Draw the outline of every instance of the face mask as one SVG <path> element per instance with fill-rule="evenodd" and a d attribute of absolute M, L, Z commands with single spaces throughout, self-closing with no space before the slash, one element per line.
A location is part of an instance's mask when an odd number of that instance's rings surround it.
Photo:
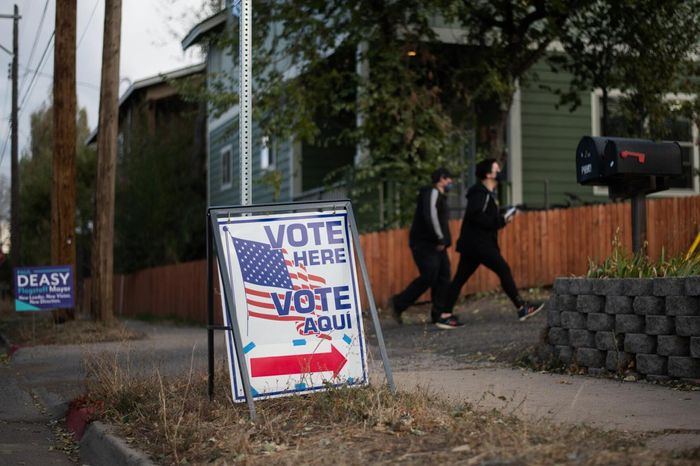
<path fill-rule="evenodd" d="M 451 191 L 453 187 L 453 183 L 450 183 L 444 186 L 444 190 L 446 193 Z"/>

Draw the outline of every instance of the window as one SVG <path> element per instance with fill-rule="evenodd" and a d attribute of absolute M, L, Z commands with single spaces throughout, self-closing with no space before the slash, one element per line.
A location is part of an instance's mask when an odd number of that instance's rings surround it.
<path fill-rule="evenodd" d="M 260 153 L 261 169 L 274 169 L 276 162 L 276 149 L 273 143 L 268 136 L 262 137 Z"/>
<path fill-rule="evenodd" d="M 221 189 L 229 188 L 232 184 L 232 153 L 231 146 L 227 146 L 220 150 L 221 166 Z"/>
<path fill-rule="evenodd" d="M 683 173 L 681 177 L 670 180 L 669 185 L 674 194 L 693 192 L 700 192 L 700 182 L 695 174 L 698 167 L 700 167 L 699 153 L 697 145 L 698 129 L 689 119 L 679 113 L 671 115 L 664 123 L 664 140 L 678 142 L 681 147 Z M 638 138 L 639 134 L 633 127 L 632 123 L 626 119 L 620 105 L 620 98 L 622 94 L 618 91 L 610 92 L 608 107 L 609 114 L 606 134 L 612 136 Z M 592 96 L 592 132 L 594 136 L 605 136 L 602 121 L 602 95 L 599 91 Z M 677 95 L 667 97 L 674 100 L 686 100 L 695 96 Z M 594 187 L 594 194 L 607 194 L 607 189 L 603 187 Z"/>

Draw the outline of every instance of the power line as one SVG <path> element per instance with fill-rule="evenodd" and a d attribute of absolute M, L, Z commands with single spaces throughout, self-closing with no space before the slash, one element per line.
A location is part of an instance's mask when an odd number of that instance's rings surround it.
<path fill-rule="evenodd" d="M 44 59 L 51 45 L 52 45 L 55 34 L 55 31 L 52 31 L 51 35 L 42 55 L 37 68 L 32 76 L 32 78 L 24 96 L 19 106 L 20 117 L 24 109 L 24 104 L 28 97 L 31 93 L 33 89 L 33 85 L 36 81 L 36 77 L 43 67 L 44 63 Z"/>
<path fill-rule="evenodd" d="M 38 28 L 35 30 L 37 31 L 33 45 L 29 56 L 29 60 L 26 62 L 30 65 L 39 39 L 41 35 L 43 25 L 47 11 L 49 0 L 46 0 L 40 21 Z M 29 73 L 25 72 L 22 77 L 22 83 L 24 84 L 26 76 Z"/>
<path fill-rule="evenodd" d="M 91 13 L 84 30 L 83 31 L 80 37 L 76 47 L 76 51 L 78 50 L 87 31 L 89 27 L 97 8 L 98 4 L 99 4 L 99 0 L 96 0 Z"/>
<path fill-rule="evenodd" d="M 96 90 L 100 90 L 100 89 L 99 85 L 83 81 L 80 81 L 76 80 L 76 85 L 78 85 L 91 88 Z M 26 68 L 24 69 L 28 72 L 36 72 L 39 76 L 47 78 L 53 78 L 54 74 L 45 73 L 37 70 L 37 69 Z"/>

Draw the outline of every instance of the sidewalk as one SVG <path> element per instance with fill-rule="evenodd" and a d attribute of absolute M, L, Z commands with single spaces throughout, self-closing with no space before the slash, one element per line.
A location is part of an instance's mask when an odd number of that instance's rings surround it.
<path fill-rule="evenodd" d="M 395 350 L 391 331 L 385 333 L 393 366 L 399 369 L 393 374 L 399 389 L 408 390 L 421 386 L 457 402 L 468 402 L 486 408 L 498 408 L 520 416 L 550 419 L 557 422 L 572 423 L 587 423 L 600 428 L 652 432 L 658 437 L 669 431 L 685 434 L 680 447 L 700 447 L 700 392 L 675 391 L 668 387 L 639 383 L 626 383 L 590 377 L 544 374 L 502 367 L 469 368 L 447 353 L 407 354 Z M 125 343 L 105 343 L 80 346 L 64 346 L 21 348 L 8 365 L 0 366 L 0 395 L 3 399 L 0 416 L 0 464 L 70 464 L 55 451 L 48 451 L 52 444 L 51 432 L 45 425 L 51 412 L 58 413 L 65 408 L 68 401 L 82 392 L 84 374 L 82 362 L 85 355 L 106 352 L 112 355 L 128 355 L 136 371 L 151 372 L 156 366 L 164 374 L 185 373 L 192 362 L 195 372 L 206 373 L 206 332 L 203 328 L 179 327 L 131 322 L 132 327 L 147 334 L 146 339 Z M 377 349 L 371 348 L 373 383 L 382 383 L 381 361 Z M 217 335 L 216 359 L 226 358 L 223 339 L 220 331 Z M 455 330 L 449 334 L 454 338 L 466 338 L 473 329 Z M 44 414 L 33 404 L 32 393 L 48 412 Z M 46 457 L 36 457 L 38 451 Z M 435 338 L 445 334 L 437 332 Z"/>

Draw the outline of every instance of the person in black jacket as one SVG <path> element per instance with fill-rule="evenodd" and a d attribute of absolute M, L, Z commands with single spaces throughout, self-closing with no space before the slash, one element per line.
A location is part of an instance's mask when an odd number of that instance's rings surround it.
<path fill-rule="evenodd" d="M 512 221 L 513 215 L 506 217 L 500 213 L 495 194 L 495 190 L 501 177 L 500 164 L 494 159 L 486 159 L 476 164 L 476 176 L 479 181 L 467 191 L 467 204 L 456 248 L 460 255 L 460 259 L 456 273 L 444 296 L 444 300 L 437 308 L 443 312 L 451 314 L 462 287 L 477 269 L 482 264 L 496 273 L 505 292 L 517 309 L 518 318 L 523 321 L 538 313 L 545 304 L 538 302 L 527 303 L 520 297 L 509 266 L 501 254 L 498 243 L 498 231 Z"/>
<path fill-rule="evenodd" d="M 445 193 L 451 189 L 452 179 L 448 170 L 441 167 L 434 171 L 431 176 L 433 185 L 421 189 L 418 195 L 416 209 L 409 235 L 409 245 L 420 275 L 408 285 L 406 289 L 390 298 L 389 306 L 396 320 L 402 324 L 401 313 L 411 305 L 430 287 L 434 305 L 444 300 L 444 294 L 450 282 L 450 262 L 446 249 L 452 245 L 448 222 L 448 207 Z M 431 312 L 431 319 L 439 328 L 452 329 L 462 326 L 450 313 L 440 314 L 434 306 Z"/>

